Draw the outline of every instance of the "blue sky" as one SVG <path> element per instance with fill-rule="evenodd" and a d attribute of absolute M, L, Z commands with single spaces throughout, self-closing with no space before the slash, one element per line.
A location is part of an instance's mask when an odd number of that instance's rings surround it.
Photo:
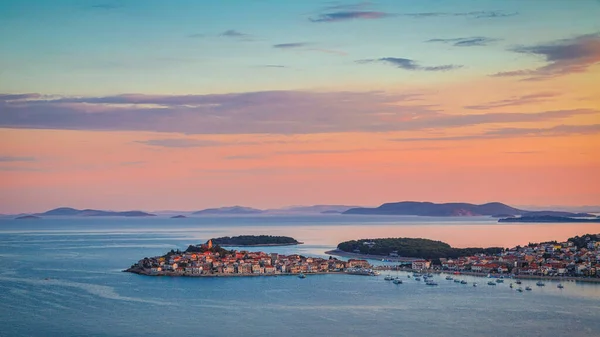
<path fill-rule="evenodd" d="M 600 31 L 600 2 L 592 0 L 563 1 L 456 0 L 350 2 L 296 1 L 70 1 L 4 1 L 0 2 L 0 20 L 4 21 L 0 34 L 3 50 L 0 60 L 3 80 L 0 86 L 2 92 L 38 92 L 68 95 L 92 95 L 128 92 L 145 93 L 219 93 L 282 89 L 342 88 L 348 83 L 366 83 L 391 84 L 407 80 L 422 82 L 439 81 L 458 76 L 465 77 L 518 69 L 535 65 L 540 59 L 516 54 L 507 50 L 510 46 L 535 44 Z M 408 58 L 425 67 L 445 65 L 462 65 L 459 70 L 443 72 L 422 72 L 396 71 L 383 63 L 357 64 L 357 60 L 387 58 Z M 379 18 L 359 18 L 327 22 L 315 22 L 328 15 L 346 12 L 374 12 L 386 15 Z M 431 39 L 450 39 L 484 37 L 489 39 L 485 46 L 461 47 L 448 42 L 424 42 Z M 294 44 L 295 47 L 275 48 L 276 44 Z"/>

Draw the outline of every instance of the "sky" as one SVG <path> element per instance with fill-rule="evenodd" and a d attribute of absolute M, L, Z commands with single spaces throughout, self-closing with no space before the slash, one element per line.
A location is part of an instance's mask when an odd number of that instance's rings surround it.
<path fill-rule="evenodd" d="M 512 205 L 600 205 L 600 0 L 427 0 L 335 1 L 223 0 L 219 1 L 91 0 L 0 0 L 0 213 L 40 211 L 62 206 L 103 209 L 187 210 L 236 205 L 264 208 L 318 204 L 377 205 L 391 201 L 474 202 L 500 201 Z"/>

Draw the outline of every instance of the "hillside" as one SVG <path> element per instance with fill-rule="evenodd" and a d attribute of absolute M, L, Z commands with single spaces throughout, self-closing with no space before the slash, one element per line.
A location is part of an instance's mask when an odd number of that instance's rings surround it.
<path fill-rule="evenodd" d="M 136 217 L 141 217 L 154 216 L 156 215 L 140 211 L 109 211 L 89 209 L 80 210 L 72 208 L 66 207 L 61 207 L 63 208 L 58 208 L 41 213 L 33 214 L 39 216 L 113 216 Z"/>
<path fill-rule="evenodd" d="M 499 219 L 498 222 L 505 223 L 600 223 L 600 218 L 584 219 L 586 218 L 576 218 L 557 216 L 544 215 L 542 216 L 527 216 L 508 218 Z"/>
<path fill-rule="evenodd" d="M 342 214 L 358 214 L 381 215 L 405 215 L 428 216 L 491 216 L 499 214 L 508 215 L 519 215 L 526 212 L 498 202 L 489 203 L 480 205 L 465 203 L 445 203 L 439 204 L 428 202 L 422 202 L 404 201 L 406 202 L 386 203 L 376 208 L 351 208 Z"/>

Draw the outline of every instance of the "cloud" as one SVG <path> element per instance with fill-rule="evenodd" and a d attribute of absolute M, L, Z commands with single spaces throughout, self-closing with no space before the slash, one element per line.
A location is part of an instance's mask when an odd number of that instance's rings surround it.
<path fill-rule="evenodd" d="M 304 47 L 311 44 L 303 42 L 298 42 L 300 43 L 285 43 L 277 44 L 273 45 L 274 48 L 285 49 L 297 48 Z"/>
<path fill-rule="evenodd" d="M 451 44 L 454 46 L 461 47 L 484 46 L 486 46 L 492 43 L 501 40 L 493 38 L 486 37 L 479 36 L 475 37 L 453 38 L 443 39 L 439 38 L 435 39 L 431 39 L 424 42 L 437 42 Z"/>
<path fill-rule="evenodd" d="M 530 46 L 519 46 L 509 49 L 513 52 L 542 57 L 547 65 L 534 69 L 501 72 L 491 76 L 511 76 L 524 77 L 528 80 L 539 80 L 561 76 L 569 74 L 585 72 L 590 67 L 596 64 L 600 63 L 600 34 L 589 34 L 567 39 L 563 39 L 549 43 Z"/>
<path fill-rule="evenodd" d="M 38 160 L 34 157 L 11 156 L 10 156 L 0 156 L 0 162 L 31 162 L 36 161 Z"/>
<path fill-rule="evenodd" d="M 386 63 L 405 70 L 416 71 L 446 71 L 458 69 L 462 67 L 462 65 L 451 65 L 429 66 L 423 66 L 419 65 L 416 61 L 410 59 L 393 57 L 384 57 L 386 58 L 372 59 L 357 60 L 356 62 L 361 64 L 377 62 Z"/>
<path fill-rule="evenodd" d="M 325 8 L 325 10 L 331 11 L 332 10 L 355 10 L 367 8 L 372 6 L 373 4 L 372 2 L 368 1 L 362 1 L 362 2 L 351 4 L 344 4 L 332 5 Z"/>
<path fill-rule="evenodd" d="M 468 17 L 477 19 L 492 18 L 503 18 L 515 16 L 519 14 L 518 12 L 492 11 L 473 11 L 469 12 L 428 12 L 406 13 L 401 15 L 416 18 L 446 17 L 453 17 L 451 16 L 460 17 Z"/>
<path fill-rule="evenodd" d="M 243 33 L 242 33 L 236 30 L 231 29 L 225 31 L 220 34 L 219 35 L 223 37 L 246 37 L 250 35 Z"/>
<path fill-rule="evenodd" d="M 581 135 L 600 134 L 600 124 L 594 124 L 592 125 L 559 125 L 548 128 L 504 128 L 494 129 L 480 134 L 460 136 L 433 137 L 413 138 L 402 138 L 390 139 L 390 141 L 401 142 L 439 141 L 458 141 L 482 139 L 493 139 L 519 137 L 553 137 L 562 136 Z"/>
<path fill-rule="evenodd" d="M 378 132 L 457 127 L 493 123 L 537 122 L 582 115 L 599 114 L 598 110 L 584 109 L 557 110 L 534 113 L 520 113 L 446 114 L 434 105 L 418 104 L 421 93 L 391 94 L 379 91 L 358 92 L 264 91 L 257 92 L 199 95 L 144 95 L 136 94 L 90 97 L 64 97 L 49 99 L 0 101 L 0 127 L 11 128 L 83 130 L 146 131 L 192 134 L 296 134 L 350 132 Z M 195 140 L 189 141 L 176 138 L 142 141 L 147 145 L 169 147 L 214 146 L 220 144 L 206 140 Z"/>
<path fill-rule="evenodd" d="M 34 99 L 38 99 L 42 97 L 42 95 L 35 93 L 27 93 L 23 94 L 0 94 L 0 101 L 6 101 L 21 100 Z"/>
<path fill-rule="evenodd" d="M 153 146 L 172 148 L 179 148 L 202 147 L 208 147 L 219 146 L 223 144 L 220 142 L 209 140 L 202 140 L 183 138 L 174 138 L 172 139 L 155 139 L 140 141 L 136 141 L 137 143 L 141 143 L 146 145 Z"/>
<path fill-rule="evenodd" d="M 467 109 L 484 110 L 502 107 L 517 106 L 525 105 L 535 103 L 539 103 L 544 102 L 548 100 L 548 98 L 552 98 L 560 95 L 560 93 L 554 92 L 541 92 L 539 93 L 533 94 L 507 99 L 489 102 L 484 104 L 465 106 L 463 107 Z"/>
<path fill-rule="evenodd" d="M 388 13 L 375 11 L 337 11 L 339 12 L 334 12 L 322 14 L 315 18 L 309 18 L 310 21 L 315 22 L 335 22 L 351 20 L 358 19 L 380 19 L 392 16 L 394 15 Z"/>

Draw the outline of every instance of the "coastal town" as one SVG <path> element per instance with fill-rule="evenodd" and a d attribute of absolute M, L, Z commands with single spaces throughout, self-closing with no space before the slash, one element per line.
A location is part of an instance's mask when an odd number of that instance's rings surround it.
<path fill-rule="evenodd" d="M 372 270 L 368 261 L 360 259 L 351 259 L 344 261 L 331 257 L 327 259 L 315 257 L 305 257 L 297 254 L 285 255 L 273 253 L 226 250 L 214 245 L 210 239 L 207 243 L 185 251 L 172 251 L 163 256 L 142 259 L 125 271 L 139 274 L 155 276 L 257 276 L 280 275 L 303 275 L 309 273 L 345 273 L 363 275 L 377 275 L 376 271 Z"/>
<path fill-rule="evenodd" d="M 451 271 L 499 274 L 508 274 L 526 277 L 564 277 L 595 278 L 600 279 L 600 235 L 588 235 L 580 237 L 575 237 L 563 242 L 557 242 L 533 243 L 523 247 L 519 246 L 509 249 L 497 255 L 487 255 L 483 254 L 453 259 L 440 259 L 439 269 Z"/>
<path fill-rule="evenodd" d="M 423 259 L 398 257 L 394 252 L 392 259 L 379 256 L 354 254 L 343 254 L 350 258 L 345 261 L 331 256 L 327 258 L 315 257 L 306 257 L 298 254 L 284 255 L 273 253 L 227 250 L 213 244 L 211 240 L 204 244 L 190 247 L 185 251 L 172 251 L 162 256 L 142 259 L 125 271 L 134 273 L 155 276 L 257 276 L 280 275 L 299 275 L 319 273 L 343 273 L 363 275 L 378 275 L 377 270 L 385 270 L 396 269 L 403 270 L 462 273 L 476 275 L 502 275 L 527 278 L 556 277 L 567 277 L 592 280 L 600 280 L 600 238 L 596 235 L 586 235 L 559 242 L 531 243 L 526 246 L 507 249 L 497 254 L 479 254 L 456 258 Z M 366 259 L 375 259 L 390 262 L 374 268 Z"/>

